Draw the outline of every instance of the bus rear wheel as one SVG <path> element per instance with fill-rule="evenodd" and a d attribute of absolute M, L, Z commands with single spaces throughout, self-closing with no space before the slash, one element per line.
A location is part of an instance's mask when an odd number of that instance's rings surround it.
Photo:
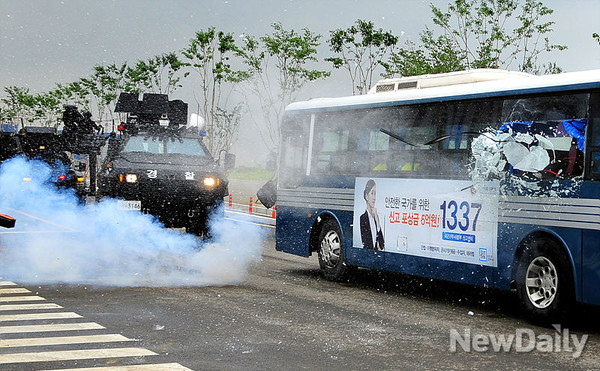
<path fill-rule="evenodd" d="M 338 223 L 332 220 L 326 220 L 323 225 L 320 232 L 318 242 L 319 243 L 318 250 L 319 265 L 324 277 L 330 280 L 337 281 L 345 279 L 348 272 L 348 268 L 344 261 L 344 252 L 340 229 Z"/>
<path fill-rule="evenodd" d="M 527 244 L 524 250 L 518 267 L 516 279 L 517 289 L 521 302 L 533 321 L 548 323 L 558 320 L 562 320 L 567 313 L 574 299 L 573 290 L 573 279 L 566 258 L 556 243 L 546 238 L 539 238 Z"/>

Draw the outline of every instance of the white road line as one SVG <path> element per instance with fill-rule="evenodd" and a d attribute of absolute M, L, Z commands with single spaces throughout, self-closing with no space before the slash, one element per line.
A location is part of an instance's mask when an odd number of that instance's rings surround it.
<path fill-rule="evenodd" d="M 164 364 L 150 364 L 138 365 L 118 366 L 96 367 L 88 368 L 66 369 L 58 369 L 53 371 L 192 371 L 192 370 L 179 364 L 175 363 L 166 363 Z"/>
<path fill-rule="evenodd" d="M 57 309 L 62 309 L 63 307 L 57 304 L 51 303 L 43 303 L 39 304 L 16 304 L 0 305 L 0 311 L 34 310 Z"/>
<path fill-rule="evenodd" d="M 0 281 L 0 286 L 15 286 L 17 285 L 13 282 L 9 281 Z"/>
<path fill-rule="evenodd" d="M 114 342 L 134 341 L 119 334 L 101 334 L 103 335 L 76 336 L 54 337 L 27 338 L 19 339 L 6 339 L 4 340 L 0 339 L 0 349 L 15 347 L 40 346 L 55 345 L 80 344 Z"/>
<path fill-rule="evenodd" d="M 0 288 L 0 295 L 10 294 L 14 294 L 31 293 L 31 291 L 27 289 L 23 288 Z"/>
<path fill-rule="evenodd" d="M 16 296 L 4 297 L 0 297 L 0 302 L 7 302 L 26 301 L 41 301 L 46 300 L 45 298 L 38 296 L 32 295 L 30 296 Z"/>
<path fill-rule="evenodd" d="M 55 324 L 33 325 L 11 326 L 0 326 L 0 334 L 19 333 L 51 332 L 56 331 L 70 331 L 85 330 L 104 329 L 105 327 L 93 322 L 89 322 L 87 323 L 65 324 Z"/>
<path fill-rule="evenodd" d="M 229 217 L 224 217 L 224 219 L 229 220 L 230 220 L 241 223 L 256 225 L 264 227 L 273 228 L 277 228 L 273 225 L 265 224 L 264 223 L 260 223 L 249 221 L 231 218 Z"/>
<path fill-rule="evenodd" d="M 76 313 L 72 312 L 56 312 L 52 313 L 34 313 L 20 314 L 4 315 L 0 315 L 0 322 L 7 321 L 18 321 L 39 320 L 62 319 L 82 318 L 82 316 Z"/>
<path fill-rule="evenodd" d="M 76 350 L 60 351 L 38 352 L 17 353 L 0 355 L 0 364 L 19 363 L 43 362 L 54 361 L 79 360 L 86 359 L 109 358 L 130 357 L 135 357 L 156 355 L 158 354 L 143 348 L 110 348 L 108 349 L 96 349 Z"/>
<path fill-rule="evenodd" d="M 68 232 L 78 232 L 78 231 L 71 228 L 70 227 L 59 224 L 53 222 L 27 213 L 20 210 L 9 208 L 11 210 L 15 212 L 34 219 L 56 227 L 61 228 L 67 231 Z"/>

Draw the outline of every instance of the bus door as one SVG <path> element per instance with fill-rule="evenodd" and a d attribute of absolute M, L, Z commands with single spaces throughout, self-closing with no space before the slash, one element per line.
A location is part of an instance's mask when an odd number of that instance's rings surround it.
<path fill-rule="evenodd" d="M 581 229 L 582 241 L 581 255 L 580 259 L 581 263 L 581 298 L 583 302 L 596 305 L 600 304 L 600 291 L 598 288 L 598 282 L 600 282 L 600 200 L 597 199 L 600 194 L 600 181 L 593 181 L 582 183 L 581 196 L 582 196 L 580 209 L 590 211 L 579 215 L 580 220 L 578 223 Z M 597 170 L 600 177 L 600 168 Z M 574 257 L 578 263 L 578 257 Z M 596 166 L 600 166 L 599 162 Z"/>

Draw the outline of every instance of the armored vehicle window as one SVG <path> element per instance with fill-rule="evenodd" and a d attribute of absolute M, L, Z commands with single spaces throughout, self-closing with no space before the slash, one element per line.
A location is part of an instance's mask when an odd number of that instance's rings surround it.
<path fill-rule="evenodd" d="M 146 139 L 143 137 L 138 137 L 134 136 L 129 138 L 122 152 L 140 152 L 156 154 L 160 154 L 164 153 L 164 143 L 156 138 L 150 138 Z"/>
<path fill-rule="evenodd" d="M 207 155 L 204 149 L 200 143 L 197 139 L 189 138 L 183 138 L 179 139 L 175 139 L 167 142 L 167 154 L 181 154 L 191 156 L 203 156 L 203 157 Z"/>

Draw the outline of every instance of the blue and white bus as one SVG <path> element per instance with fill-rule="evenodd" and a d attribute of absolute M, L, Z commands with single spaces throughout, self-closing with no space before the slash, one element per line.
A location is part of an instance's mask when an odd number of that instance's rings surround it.
<path fill-rule="evenodd" d="M 359 266 L 501 289 L 516 289 L 525 307 L 536 317 L 551 319 L 564 313 L 574 301 L 600 305 L 600 70 L 540 76 L 501 70 L 476 70 L 464 72 L 382 80 L 365 95 L 295 102 L 287 107 L 282 124 L 282 137 L 277 186 L 276 250 L 306 257 L 317 252 L 322 272 L 327 279 L 341 280 Z"/>

